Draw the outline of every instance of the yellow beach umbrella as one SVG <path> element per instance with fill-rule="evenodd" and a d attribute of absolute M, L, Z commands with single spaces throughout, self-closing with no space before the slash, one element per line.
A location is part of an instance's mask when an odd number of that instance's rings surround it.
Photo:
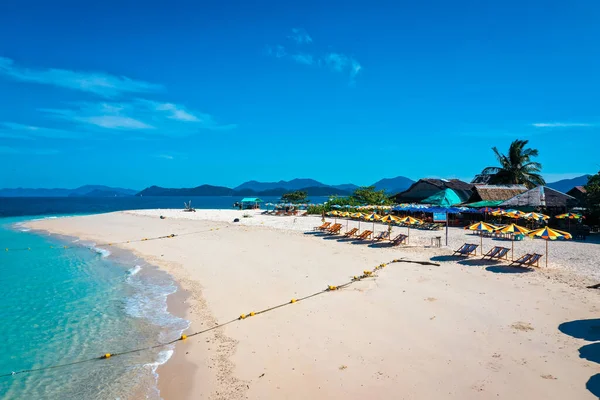
<path fill-rule="evenodd" d="M 402 218 L 398 221 L 399 223 L 407 225 L 408 231 L 407 243 L 409 243 L 410 239 L 410 226 L 413 225 L 419 225 L 423 224 L 423 221 L 419 219 L 408 216 Z"/>
<path fill-rule="evenodd" d="M 521 234 L 526 235 L 530 231 L 526 228 L 515 224 L 511 224 L 507 226 L 499 229 L 496 231 L 498 232 L 506 234 L 511 234 L 512 249 L 511 250 L 511 259 L 514 260 L 514 234 Z"/>
<path fill-rule="evenodd" d="M 343 218 L 347 218 L 346 221 L 347 221 L 346 226 L 346 233 L 348 230 L 348 225 L 349 221 L 348 217 L 349 218 L 351 214 L 347 211 L 339 213 L 341 214 L 338 215 Z"/>
<path fill-rule="evenodd" d="M 561 219 L 578 219 L 582 218 L 582 215 L 577 213 L 566 213 L 558 215 L 554 218 Z"/>
<path fill-rule="evenodd" d="M 548 220 L 549 218 L 549 216 L 544 214 L 532 212 L 531 212 L 524 215 L 523 218 L 530 220 L 537 220 L 535 221 Z"/>
<path fill-rule="evenodd" d="M 505 215 L 511 218 L 516 219 L 522 218 L 527 214 L 518 210 L 513 210 L 511 211 L 506 213 Z"/>
<path fill-rule="evenodd" d="M 558 230 L 552 229 L 546 226 L 546 227 L 536 230 L 530 232 L 527 234 L 531 237 L 539 237 L 546 240 L 546 268 L 548 265 L 548 241 L 552 240 L 563 239 L 567 240 L 572 238 L 570 233 Z"/>
<path fill-rule="evenodd" d="M 351 217 L 357 219 L 358 219 L 358 229 L 360 232 L 360 222 L 363 216 L 364 215 L 360 212 L 356 212 L 356 213 L 351 214 Z"/>
<path fill-rule="evenodd" d="M 480 241 L 481 253 L 483 256 L 483 245 L 482 241 L 483 237 L 483 232 L 493 232 L 499 228 L 494 225 L 483 222 L 479 222 L 466 227 L 463 229 L 479 232 L 481 239 Z"/>
<path fill-rule="evenodd" d="M 395 216 L 391 215 L 386 215 L 380 219 L 380 222 L 387 223 L 399 222 L 399 218 Z"/>
<path fill-rule="evenodd" d="M 333 210 L 335 211 L 330 211 L 326 214 L 329 216 L 333 216 L 334 218 L 334 223 L 337 223 L 337 217 L 340 213 L 339 211 Z"/>
<path fill-rule="evenodd" d="M 373 223 L 373 232 L 375 232 L 375 221 L 377 221 L 381 219 L 381 215 L 375 213 L 371 213 L 371 214 L 366 215 L 363 217 L 365 220 L 372 221 Z M 374 235 L 372 235 L 373 239 L 374 241 Z"/>
<path fill-rule="evenodd" d="M 496 216 L 502 216 L 506 214 L 506 211 L 502 209 L 500 209 L 493 211 L 491 214 L 491 215 Z"/>

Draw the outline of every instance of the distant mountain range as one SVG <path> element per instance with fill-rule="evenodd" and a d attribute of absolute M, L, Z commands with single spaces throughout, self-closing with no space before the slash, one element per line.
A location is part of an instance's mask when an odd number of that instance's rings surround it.
<path fill-rule="evenodd" d="M 143 196 L 241 196 L 248 197 L 271 196 L 280 196 L 285 193 L 297 190 L 302 190 L 307 192 L 309 196 L 328 196 L 333 195 L 346 196 L 351 194 L 359 186 L 352 184 L 328 185 L 312 179 L 294 179 L 289 181 L 269 182 L 248 181 L 232 189 L 226 187 L 205 185 L 192 188 L 165 188 L 154 186 L 142 190 L 138 195 Z M 398 177 L 390 179 L 384 179 L 374 184 L 378 190 L 385 190 L 391 194 L 399 192 L 409 187 L 414 181 L 404 177 Z"/>
<path fill-rule="evenodd" d="M 87 185 L 72 189 L 29 189 L 25 188 L 7 189 L 0 189 L 0 197 L 117 197 L 138 195 L 143 196 L 234 196 L 246 197 L 279 196 L 290 191 L 301 190 L 306 190 L 309 196 L 328 196 L 333 195 L 346 196 L 352 193 L 359 186 L 351 184 L 327 185 L 312 179 L 294 179 L 289 181 L 269 182 L 248 181 L 234 188 L 230 188 L 221 186 L 203 185 L 191 188 L 167 188 L 156 186 L 149 187 L 139 192 L 135 190 L 97 185 Z M 401 176 L 382 179 L 373 184 L 377 190 L 384 190 L 391 195 L 404 191 L 415 182 L 411 179 Z M 565 192 L 576 186 L 585 185 L 590 174 L 575 178 L 562 180 L 546 185 L 554 189 Z"/>
<path fill-rule="evenodd" d="M 68 189 L 56 188 L 52 189 L 40 188 L 28 188 L 0 189 L 0 197 L 117 197 L 132 196 L 136 194 L 137 190 L 110 187 L 101 185 L 87 185 L 72 189 Z"/>
<path fill-rule="evenodd" d="M 588 178 L 592 175 L 584 175 L 569 179 L 565 179 L 557 181 L 552 183 L 548 183 L 546 186 L 551 188 L 565 193 L 571 189 L 576 186 L 584 186 L 588 183 Z"/>

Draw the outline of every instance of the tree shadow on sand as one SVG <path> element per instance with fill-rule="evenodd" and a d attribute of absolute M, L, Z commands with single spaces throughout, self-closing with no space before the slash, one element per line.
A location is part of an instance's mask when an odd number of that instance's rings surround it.
<path fill-rule="evenodd" d="M 486 271 L 494 273 L 515 274 L 530 273 L 536 271 L 532 268 L 520 267 L 514 267 L 503 265 L 497 265 L 495 266 L 490 266 L 486 268 L 485 267 Z"/>
<path fill-rule="evenodd" d="M 593 343 L 588 345 L 582 346 L 579 350 L 580 357 L 589 361 L 597 363 L 600 363 L 600 342 L 596 342 L 598 343 Z"/>
<path fill-rule="evenodd" d="M 558 326 L 558 329 L 563 333 L 572 337 L 589 341 L 600 341 L 600 319 L 588 319 L 584 320 L 577 320 L 563 323 Z"/>
<path fill-rule="evenodd" d="M 478 258 L 473 258 L 469 259 L 463 259 L 460 261 L 458 261 L 459 264 L 467 266 L 493 266 L 497 265 L 501 261 L 495 260 L 484 259 Z"/>
<path fill-rule="evenodd" d="M 438 262 L 446 262 L 463 260 L 465 258 L 464 257 L 449 255 L 443 255 L 439 256 L 435 256 L 430 258 L 431 261 Z"/>
<path fill-rule="evenodd" d="M 572 337 L 589 341 L 600 341 L 600 319 L 587 319 L 585 320 L 577 320 L 564 323 L 559 325 L 558 328 L 561 332 Z M 595 363 L 600 363 L 600 342 L 598 342 L 583 346 L 579 350 L 579 357 Z M 591 377 L 586 384 L 586 389 L 591 392 L 594 396 L 600 398 L 600 374 L 596 374 Z"/>

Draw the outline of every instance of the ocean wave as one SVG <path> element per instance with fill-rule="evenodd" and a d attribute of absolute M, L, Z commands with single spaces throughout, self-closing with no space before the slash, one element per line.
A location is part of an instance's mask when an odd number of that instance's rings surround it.
<path fill-rule="evenodd" d="M 91 250 L 101 255 L 102 258 L 104 258 L 108 257 L 111 253 L 110 251 L 105 249 L 94 247 L 90 247 L 90 251 Z"/>
<path fill-rule="evenodd" d="M 127 271 L 128 275 L 130 276 L 134 276 L 143 268 L 139 265 L 135 265 L 135 266 Z"/>

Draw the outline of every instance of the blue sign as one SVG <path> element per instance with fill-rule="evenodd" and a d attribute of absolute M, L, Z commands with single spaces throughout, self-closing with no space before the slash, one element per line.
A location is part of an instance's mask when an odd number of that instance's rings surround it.
<path fill-rule="evenodd" d="M 443 212 L 445 213 L 433 213 L 433 221 L 436 222 L 446 222 L 447 213 Z"/>

